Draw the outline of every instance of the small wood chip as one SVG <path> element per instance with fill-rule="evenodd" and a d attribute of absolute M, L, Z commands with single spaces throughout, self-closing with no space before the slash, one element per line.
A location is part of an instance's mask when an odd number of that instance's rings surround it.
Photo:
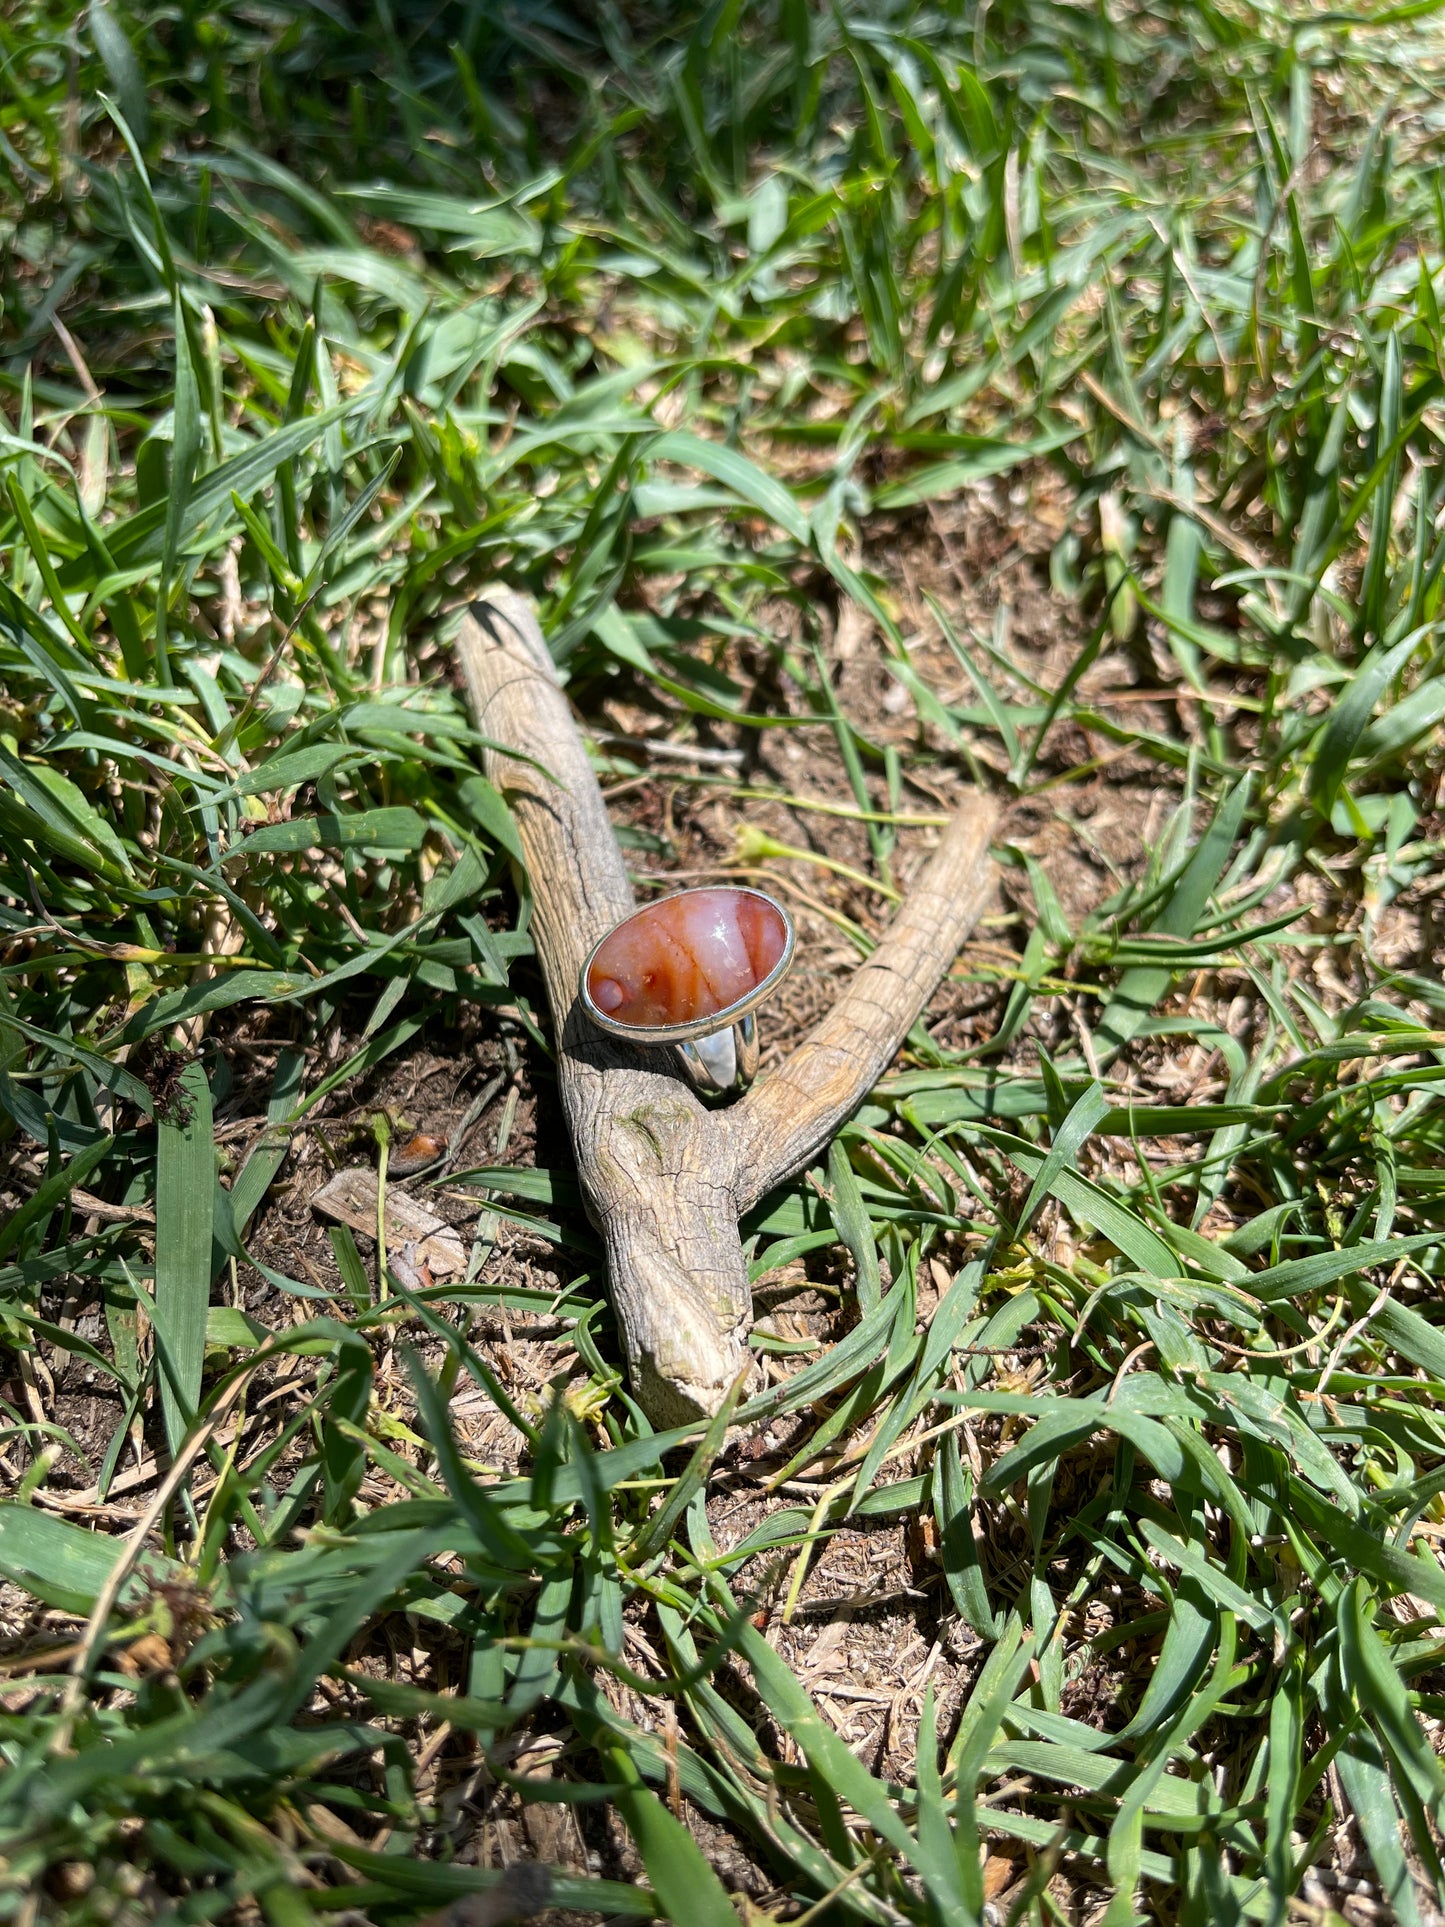
<path fill-rule="evenodd" d="M 99 1198 L 77 1186 L 72 1188 L 70 1195 L 73 1204 L 81 1210 L 104 1220 L 116 1222 L 129 1222 L 154 1226 L 155 1214 L 153 1208 L 142 1205 L 121 1205 Z"/>
<path fill-rule="evenodd" d="M 423 1268 L 438 1279 L 465 1272 L 467 1257 L 462 1238 L 455 1229 L 404 1192 L 388 1186 L 385 1203 L 385 1223 L 389 1257 L 418 1274 Z M 377 1225 L 378 1173 L 368 1167 L 356 1166 L 341 1171 L 312 1196 L 313 1208 L 374 1239 Z"/>

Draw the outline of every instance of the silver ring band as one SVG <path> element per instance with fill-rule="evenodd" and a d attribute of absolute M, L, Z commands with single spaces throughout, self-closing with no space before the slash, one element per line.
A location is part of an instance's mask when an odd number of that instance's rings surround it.
<path fill-rule="evenodd" d="M 675 1046 L 676 1055 L 696 1087 L 709 1094 L 738 1094 L 750 1086 L 756 1075 L 760 1054 L 755 1013 L 750 1012 L 727 1028 Z"/>

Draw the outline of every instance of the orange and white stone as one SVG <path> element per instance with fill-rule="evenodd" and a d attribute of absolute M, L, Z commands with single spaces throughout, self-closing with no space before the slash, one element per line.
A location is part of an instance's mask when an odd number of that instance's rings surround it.
<path fill-rule="evenodd" d="M 690 890 L 647 906 L 617 927 L 600 946 L 587 971 L 587 993 L 598 1012 L 618 1023 L 641 1029 L 671 1027 L 724 1013 L 746 998 L 777 967 L 787 947 L 787 927 L 782 913 L 766 899 L 747 890 L 722 888 Z"/>

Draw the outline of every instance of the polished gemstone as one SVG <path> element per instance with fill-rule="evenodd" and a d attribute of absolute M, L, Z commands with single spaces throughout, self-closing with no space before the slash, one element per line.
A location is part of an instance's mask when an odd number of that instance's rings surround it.
<path fill-rule="evenodd" d="M 717 888 L 686 891 L 642 909 L 611 932 L 594 955 L 587 973 L 587 993 L 596 1010 L 618 1023 L 638 1028 L 666 1028 L 725 1013 L 745 999 L 777 967 L 787 949 L 788 929 L 782 912 L 767 899 L 746 889 Z"/>

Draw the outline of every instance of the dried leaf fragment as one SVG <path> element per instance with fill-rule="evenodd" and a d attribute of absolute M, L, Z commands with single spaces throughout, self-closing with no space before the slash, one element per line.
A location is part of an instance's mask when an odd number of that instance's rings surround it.
<path fill-rule="evenodd" d="M 385 1201 L 385 1223 L 388 1251 L 394 1261 L 417 1273 L 424 1268 L 438 1279 L 466 1271 L 466 1250 L 459 1232 L 403 1191 L 388 1186 Z M 339 1172 L 311 1198 L 315 1209 L 365 1235 L 376 1235 L 379 1182 L 378 1172 L 358 1165 Z"/>

